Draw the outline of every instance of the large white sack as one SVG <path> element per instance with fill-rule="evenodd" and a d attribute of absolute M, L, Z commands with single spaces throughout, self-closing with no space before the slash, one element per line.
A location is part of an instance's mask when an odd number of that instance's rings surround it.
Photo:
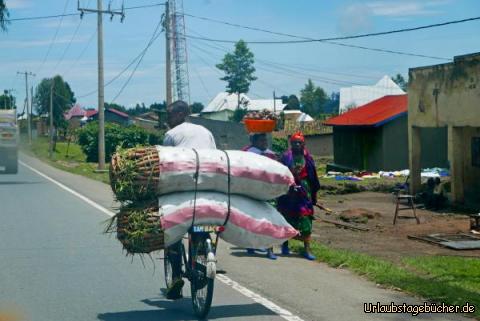
<path fill-rule="evenodd" d="M 220 234 L 221 239 L 240 247 L 253 248 L 268 248 L 274 245 L 278 245 L 299 234 L 272 205 L 264 202 L 237 195 L 231 195 L 231 212 L 229 220 L 225 227 L 225 231 Z M 167 247 L 182 239 L 192 225 L 194 198 L 194 192 L 184 192 L 165 195 L 158 198 L 162 229 L 164 229 L 164 240 Z M 195 224 L 203 225 L 223 225 L 227 216 L 228 198 L 225 194 L 214 192 L 197 192 L 195 216 Z"/>
<path fill-rule="evenodd" d="M 244 195 L 259 200 L 271 200 L 287 193 L 290 185 L 294 184 L 294 179 L 289 169 L 281 163 L 264 156 L 242 151 L 232 151 L 227 151 L 230 161 L 230 167 L 231 181 L 230 186 L 232 194 Z M 159 162 L 160 170 L 158 190 L 163 194 L 194 190 L 195 183 L 194 176 L 197 165 L 196 156 L 193 149 L 185 148 L 157 146 L 159 154 Z M 198 190 L 207 191 L 215 191 L 227 193 L 228 187 L 228 170 L 226 153 L 220 150 L 202 149 L 197 151 L 199 156 L 199 169 Z"/>

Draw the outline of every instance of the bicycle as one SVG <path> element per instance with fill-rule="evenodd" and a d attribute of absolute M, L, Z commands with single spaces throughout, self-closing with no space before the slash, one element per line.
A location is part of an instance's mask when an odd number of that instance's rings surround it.
<path fill-rule="evenodd" d="M 208 314 L 212 303 L 214 287 L 214 281 L 216 274 L 216 245 L 218 241 L 218 233 L 223 232 L 224 226 L 200 225 L 193 225 L 188 232 L 188 256 L 183 241 L 180 248 L 182 261 L 181 277 L 188 279 L 190 283 L 192 304 L 195 315 L 201 319 L 205 318 Z M 172 264 L 167 249 L 165 249 L 164 261 L 165 277 L 165 282 L 168 289 L 173 282 L 172 269 Z M 215 233 L 216 237 L 214 242 L 212 242 L 211 233 Z"/>

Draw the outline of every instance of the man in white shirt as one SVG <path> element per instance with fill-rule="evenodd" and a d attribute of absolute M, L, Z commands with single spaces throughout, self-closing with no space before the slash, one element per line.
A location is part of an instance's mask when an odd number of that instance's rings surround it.
<path fill-rule="evenodd" d="M 190 113 L 190 109 L 187 103 L 180 101 L 176 101 L 167 107 L 167 122 L 170 128 L 165 135 L 163 143 L 164 146 L 182 147 L 200 149 L 216 149 L 215 141 L 211 132 L 203 126 L 193 124 L 185 122 L 186 118 Z M 172 285 L 166 291 L 166 297 L 173 300 L 182 298 L 182 290 L 184 283 L 181 277 L 181 240 L 168 248 L 169 256 L 172 267 Z"/>
<path fill-rule="evenodd" d="M 165 146 L 170 146 L 191 148 L 200 149 L 216 149 L 216 146 L 214 138 L 212 134 L 209 130 L 202 126 L 186 122 L 184 121 L 190 112 L 189 107 L 184 101 L 176 101 L 167 107 L 167 123 L 171 129 L 166 132 L 163 144 Z"/>

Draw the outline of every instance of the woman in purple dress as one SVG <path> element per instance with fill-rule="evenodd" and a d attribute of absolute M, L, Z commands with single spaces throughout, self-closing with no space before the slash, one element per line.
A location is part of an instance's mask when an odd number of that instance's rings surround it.
<path fill-rule="evenodd" d="M 304 242 L 304 257 L 311 261 L 316 258 L 312 255 L 310 244 L 313 221 L 314 207 L 317 203 L 317 193 L 320 188 L 320 184 L 318 178 L 314 161 L 312 157 L 305 147 L 305 138 L 300 131 L 290 137 L 290 149 L 281 157 L 281 162 L 290 169 L 295 179 L 295 186 L 292 186 L 287 194 L 278 198 L 277 207 L 279 211 L 293 227 L 297 229 L 300 233 L 297 238 Z M 282 246 L 282 254 L 287 255 L 289 254 L 288 240 Z"/>

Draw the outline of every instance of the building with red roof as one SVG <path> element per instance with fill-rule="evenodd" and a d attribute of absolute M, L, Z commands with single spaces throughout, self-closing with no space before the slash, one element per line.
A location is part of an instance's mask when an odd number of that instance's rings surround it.
<path fill-rule="evenodd" d="M 334 161 L 333 168 L 348 170 L 384 171 L 408 169 L 408 95 L 388 95 L 370 102 L 364 105 L 327 120 L 324 125 L 333 126 Z M 446 154 L 446 146 L 432 143 L 437 135 L 447 135 L 440 130 L 434 132 L 424 132 L 422 139 L 426 147 L 430 145 L 422 160 L 423 167 L 440 166 L 447 163 Z M 444 158 L 438 163 L 438 157 Z"/>
<path fill-rule="evenodd" d="M 105 122 L 111 122 L 116 123 L 123 126 L 127 126 L 131 124 L 132 123 L 130 118 L 128 114 L 124 113 L 113 108 L 106 108 L 105 111 Z M 98 110 L 87 110 L 86 112 L 86 116 L 91 120 L 98 120 Z"/>

